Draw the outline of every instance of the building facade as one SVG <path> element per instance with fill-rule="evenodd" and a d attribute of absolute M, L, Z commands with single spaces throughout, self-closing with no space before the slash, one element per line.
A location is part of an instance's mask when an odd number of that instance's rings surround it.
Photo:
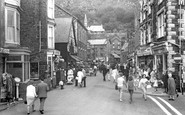
<path fill-rule="evenodd" d="M 141 35 L 140 39 L 141 49 L 142 50 L 138 49 L 138 59 L 139 61 L 139 54 L 144 55 L 145 59 L 145 65 L 150 63 L 153 65 L 150 69 L 156 69 L 159 74 L 159 78 L 162 78 L 162 74 L 166 72 L 167 70 L 171 70 L 175 76 L 178 82 L 177 86 L 180 87 L 181 78 L 181 74 L 178 74 L 183 70 L 179 68 L 183 67 L 183 63 L 181 62 L 184 62 L 182 58 L 184 54 L 184 23 L 185 19 L 184 4 L 184 0 L 142 0 L 141 2 L 140 23 L 140 31 Z M 138 61 L 139 65 L 142 63 Z"/>
<path fill-rule="evenodd" d="M 55 0 L 22 0 L 21 3 L 22 12 L 21 13 L 21 25 L 20 23 L 21 31 L 21 45 L 25 47 L 27 47 L 31 50 L 30 61 L 30 72 L 33 78 L 34 77 L 39 78 L 39 76 L 45 73 L 49 73 L 49 76 L 47 76 L 50 80 L 54 80 L 55 79 L 56 71 L 56 65 L 55 61 L 56 57 L 60 55 L 60 52 L 57 50 L 55 50 L 55 35 L 54 37 L 56 23 L 55 22 L 55 16 L 54 12 L 55 6 Z"/>
<path fill-rule="evenodd" d="M 0 9 L 1 20 L 0 25 L 1 30 L 0 31 L 1 40 L 0 42 L 1 46 L 0 63 L 0 74 L 4 73 L 5 72 L 10 74 L 14 76 L 14 77 L 18 77 L 22 80 L 20 81 L 25 81 L 30 78 L 30 70 L 29 72 L 30 65 L 29 61 L 30 57 L 30 50 L 26 47 L 25 47 L 21 44 L 20 29 L 20 23 L 21 5 L 21 1 L 19 0 L 1 0 L 0 3 L 1 4 Z"/>

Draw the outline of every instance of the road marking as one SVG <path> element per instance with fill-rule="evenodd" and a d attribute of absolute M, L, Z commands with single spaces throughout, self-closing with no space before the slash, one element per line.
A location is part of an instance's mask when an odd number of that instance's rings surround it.
<path fill-rule="evenodd" d="M 159 97 L 156 97 L 159 99 L 163 102 L 171 109 L 178 115 L 184 115 L 182 114 L 170 104 L 166 101 L 163 99 Z"/>
<path fill-rule="evenodd" d="M 167 115 L 173 115 L 162 105 L 154 98 L 150 96 L 146 96 L 148 97 L 158 105 L 166 114 Z"/>

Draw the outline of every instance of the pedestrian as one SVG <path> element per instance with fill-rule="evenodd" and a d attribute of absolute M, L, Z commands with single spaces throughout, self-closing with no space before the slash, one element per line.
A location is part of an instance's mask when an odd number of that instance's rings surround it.
<path fill-rule="evenodd" d="M 139 88 L 141 88 L 143 95 L 143 96 L 146 102 L 147 98 L 146 93 L 147 89 L 147 85 L 148 79 L 146 79 L 146 75 L 144 74 L 143 74 L 141 79 L 139 83 Z"/>
<path fill-rule="evenodd" d="M 63 88 L 64 90 L 64 84 L 62 80 L 59 82 L 59 85 L 62 90 Z"/>
<path fill-rule="evenodd" d="M 175 80 L 174 79 L 172 76 L 172 72 L 170 70 L 168 73 L 168 78 L 169 76 L 168 81 L 168 88 L 169 100 L 170 100 L 174 101 L 176 92 Z"/>
<path fill-rule="evenodd" d="M 28 85 L 26 89 L 26 93 L 27 107 L 27 115 L 29 115 L 31 111 L 31 107 L 32 108 L 32 112 L 36 111 L 34 109 L 34 103 L 37 96 L 36 91 L 36 89 L 34 85 L 33 87 L 33 82 L 31 79 L 28 83 Z"/>
<path fill-rule="evenodd" d="M 84 75 L 81 68 L 80 67 L 77 73 L 77 78 L 79 86 L 82 87 L 82 80 L 84 76 Z"/>
<path fill-rule="evenodd" d="M 86 86 L 86 72 L 84 68 L 82 69 L 83 75 L 82 82 L 85 88 Z"/>
<path fill-rule="evenodd" d="M 43 76 L 40 80 L 42 81 L 38 84 L 38 96 L 40 100 L 40 109 L 39 110 L 41 114 L 44 114 L 44 107 L 45 101 L 47 97 L 47 91 L 49 90 L 48 85 L 44 82 L 44 78 Z"/>
<path fill-rule="evenodd" d="M 154 77 L 154 82 L 153 86 L 155 89 L 155 91 L 159 91 L 157 90 L 158 86 L 158 81 L 156 77 Z"/>
<path fill-rule="evenodd" d="M 102 67 L 103 77 L 103 81 L 106 81 L 106 75 L 108 71 L 107 72 L 107 68 L 103 62 Z"/>
<path fill-rule="evenodd" d="M 112 82 L 116 82 L 116 80 L 119 75 L 119 72 L 118 71 L 114 66 L 113 69 L 111 73 L 111 77 L 112 76 L 114 81 Z"/>
<path fill-rule="evenodd" d="M 129 100 L 130 104 L 131 104 L 133 100 L 132 98 L 134 90 L 134 81 L 132 76 L 131 75 L 128 79 L 127 85 L 130 96 L 130 102 Z"/>
<path fill-rule="evenodd" d="M 121 72 L 117 80 L 117 85 L 119 93 L 119 98 L 121 102 L 122 100 L 123 94 L 124 84 L 126 87 L 126 82 L 122 73 Z"/>

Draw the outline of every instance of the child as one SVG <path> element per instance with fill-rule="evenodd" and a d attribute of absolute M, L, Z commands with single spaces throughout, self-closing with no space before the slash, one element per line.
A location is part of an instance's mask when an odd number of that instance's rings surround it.
<path fill-rule="evenodd" d="M 128 79 L 128 83 L 127 86 L 128 84 L 128 89 L 130 96 L 130 105 L 132 102 L 132 97 L 134 89 L 134 81 L 132 76 L 131 75 Z"/>
<path fill-rule="evenodd" d="M 157 91 L 158 86 L 158 81 L 156 77 L 154 77 L 154 82 L 153 86 L 156 90 L 157 92 L 158 90 Z"/>
<path fill-rule="evenodd" d="M 64 86 L 63 88 L 64 84 L 62 80 L 61 82 L 60 80 L 59 85 L 61 88 L 62 89 L 64 89 Z"/>

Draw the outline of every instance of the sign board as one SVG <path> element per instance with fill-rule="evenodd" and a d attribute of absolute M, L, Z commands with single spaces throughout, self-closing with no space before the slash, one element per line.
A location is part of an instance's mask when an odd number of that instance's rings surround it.
<path fill-rule="evenodd" d="M 8 49 L 0 48 L 0 53 L 2 53 L 9 54 L 10 52 L 10 50 Z"/>
<path fill-rule="evenodd" d="M 179 57 L 174 57 L 174 60 L 181 60 L 183 58 Z"/>

